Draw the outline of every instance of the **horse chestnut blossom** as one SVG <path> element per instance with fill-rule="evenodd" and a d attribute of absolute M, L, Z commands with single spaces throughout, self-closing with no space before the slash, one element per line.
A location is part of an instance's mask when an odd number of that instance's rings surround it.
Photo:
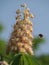
<path fill-rule="evenodd" d="M 24 9 L 22 13 L 22 10 L 21 12 L 19 8 L 16 12 L 17 16 L 16 17 L 16 23 L 14 24 L 13 31 L 11 34 L 11 36 L 8 43 L 7 48 L 7 53 L 12 52 L 14 52 L 16 54 L 18 50 L 18 53 L 21 53 L 19 52 L 27 54 L 34 55 L 33 48 L 32 50 L 32 46 L 33 42 L 32 44 L 33 37 L 32 32 L 33 32 L 33 28 L 32 30 L 33 26 L 32 28 L 33 24 L 30 20 L 30 18 L 34 18 L 33 14 L 31 14 L 29 9 L 28 9 L 26 4 L 24 4 L 20 6 L 25 8 Z M 23 20 L 21 16 L 23 15 L 23 16 Z M 21 13 L 22 15 L 20 15 Z"/>

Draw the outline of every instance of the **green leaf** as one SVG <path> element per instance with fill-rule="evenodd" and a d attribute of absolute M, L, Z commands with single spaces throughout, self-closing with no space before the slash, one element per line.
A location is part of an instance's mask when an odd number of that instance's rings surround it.
<path fill-rule="evenodd" d="M 22 65 L 29 65 L 29 63 L 26 58 L 24 54 L 23 56 L 24 64 Z"/>
<path fill-rule="evenodd" d="M 45 42 L 45 38 L 43 38 L 35 37 L 32 42 L 34 43 L 33 46 L 34 51 L 36 49 L 38 49 L 39 45 L 40 44 Z"/>
<path fill-rule="evenodd" d="M 21 54 L 17 54 L 19 55 L 16 55 L 10 65 L 20 65 L 20 62 Z"/>
<path fill-rule="evenodd" d="M 0 25 L 0 31 L 1 33 L 4 29 L 3 25 L 1 23 Z"/>
<path fill-rule="evenodd" d="M 38 57 L 37 56 L 37 60 L 38 60 L 40 64 L 45 65 L 49 65 L 49 55 L 42 55 Z"/>
<path fill-rule="evenodd" d="M 22 54 L 17 54 L 14 58 L 10 65 L 39 65 L 37 61 L 35 60 L 36 59 L 27 54 L 24 54 L 20 53 Z"/>
<path fill-rule="evenodd" d="M 3 55 L 5 54 L 6 46 L 6 42 L 5 41 L 0 39 L 0 54 Z"/>

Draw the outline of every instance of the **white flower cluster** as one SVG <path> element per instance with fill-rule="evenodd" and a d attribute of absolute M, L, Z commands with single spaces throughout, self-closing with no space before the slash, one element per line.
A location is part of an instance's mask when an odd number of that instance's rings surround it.
<path fill-rule="evenodd" d="M 14 26 L 14 31 L 12 32 L 11 37 L 9 41 L 8 47 L 9 49 L 7 50 L 12 51 L 16 53 L 19 52 L 27 53 L 26 54 L 28 53 L 32 55 L 34 54 L 32 48 L 32 42 L 33 38 L 32 33 L 32 22 L 27 18 L 29 17 L 33 18 L 34 16 L 28 12 L 30 11 L 26 9 L 24 11 L 24 19 L 20 20 L 17 20 L 18 19 L 20 19 L 18 15 L 16 19 L 16 20 L 16 24 Z M 20 11 L 18 10 L 16 12 L 19 16 Z M 26 5 L 21 5 L 21 7 L 26 7 Z"/>
<path fill-rule="evenodd" d="M 22 4 L 21 7 L 25 8 L 24 11 L 21 11 L 19 8 L 16 12 L 17 16 L 16 15 L 16 20 L 19 20 L 17 21 L 21 20 L 21 16 L 23 19 L 34 18 L 33 14 L 30 13 L 30 9 L 28 8 L 26 4 Z"/>

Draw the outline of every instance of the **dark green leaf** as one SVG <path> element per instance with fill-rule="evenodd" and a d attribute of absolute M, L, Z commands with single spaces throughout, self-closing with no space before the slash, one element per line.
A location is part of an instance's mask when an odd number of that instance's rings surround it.
<path fill-rule="evenodd" d="M 6 46 L 6 42 L 4 40 L 0 40 L 0 54 L 4 55 L 5 54 Z"/>

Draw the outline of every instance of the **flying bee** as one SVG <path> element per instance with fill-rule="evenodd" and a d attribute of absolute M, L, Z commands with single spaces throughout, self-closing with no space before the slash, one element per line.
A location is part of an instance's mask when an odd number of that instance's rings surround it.
<path fill-rule="evenodd" d="M 43 34 L 39 34 L 39 38 L 43 38 Z"/>

